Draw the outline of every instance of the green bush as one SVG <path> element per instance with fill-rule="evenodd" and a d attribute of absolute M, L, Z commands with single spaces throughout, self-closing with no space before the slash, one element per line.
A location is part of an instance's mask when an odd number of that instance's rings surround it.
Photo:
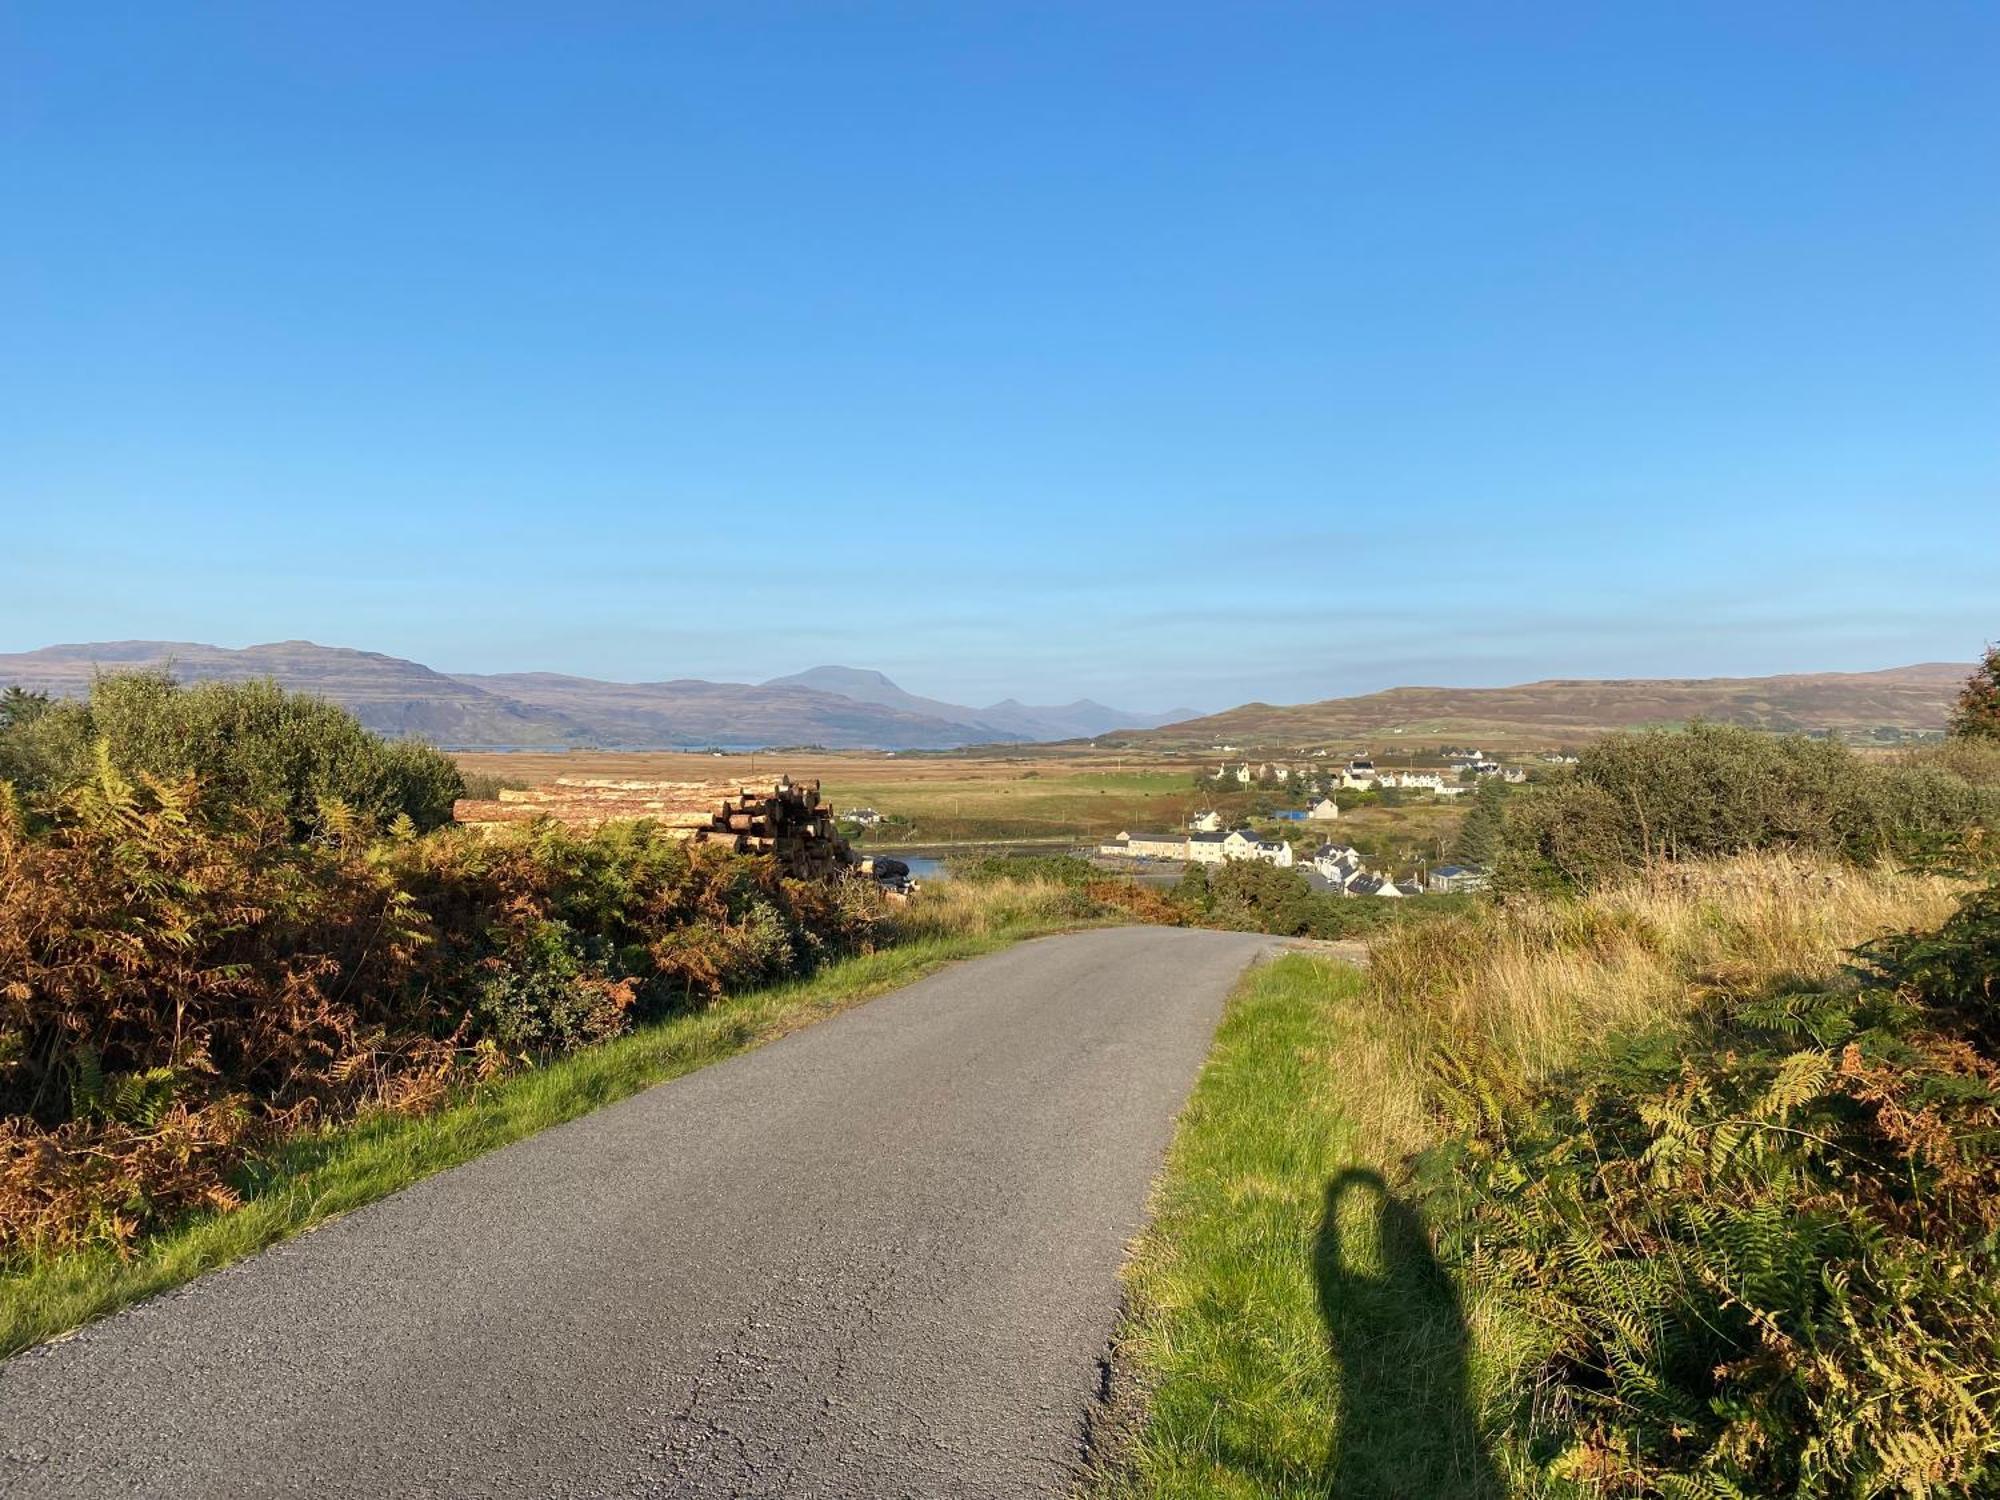
<path fill-rule="evenodd" d="M 1584 751 L 1572 773 L 1529 786 L 1507 800 L 1499 841 L 1499 873 L 1502 886 L 1588 886 L 1652 862 L 1725 856 L 1765 847 L 1837 855 L 1863 862 L 1887 856 L 1937 859 L 1961 849 L 1980 830 L 2000 826 L 2000 794 L 1935 766 L 1877 766 L 1835 743 L 1798 736 L 1776 737 L 1733 727 L 1697 724 L 1684 731 L 1611 735 Z"/>
<path fill-rule="evenodd" d="M 505 776 L 493 773 L 461 773 L 463 797 L 476 800 L 496 800 L 502 790 L 518 790 L 526 787 L 529 783 L 521 778 Z"/>
<path fill-rule="evenodd" d="M 321 832 L 328 803 L 382 828 L 405 816 L 421 831 L 447 823 L 464 786 L 454 761 L 426 744 L 379 739 L 340 707 L 306 695 L 287 693 L 273 682 L 178 684 L 162 672 L 100 676 L 86 702 L 58 702 L 0 720 L 0 775 L 33 801 L 50 801 L 95 774 L 95 745 L 104 745 L 114 766 L 127 777 L 151 776 L 169 783 L 192 777 L 200 787 L 204 809 L 214 816 L 279 813 L 298 837 Z"/>
<path fill-rule="evenodd" d="M 1328 940 L 1365 935 L 1400 923 L 1422 921 L 1469 907 L 1473 898 L 1462 896 L 1425 896 L 1390 899 L 1351 897 L 1314 891 L 1302 870 L 1281 868 L 1258 861 L 1232 861 L 1216 866 L 1189 864 L 1171 894 L 1172 901 L 1185 913 L 1188 923 L 1226 929 Z"/>
<path fill-rule="evenodd" d="M 954 861 L 951 866 L 954 877 L 977 882 L 1006 879 L 1043 879 L 1066 885 L 1081 887 L 1104 878 L 1104 874 L 1084 859 L 1067 855 L 1015 855 L 1004 854 L 982 856 Z"/>

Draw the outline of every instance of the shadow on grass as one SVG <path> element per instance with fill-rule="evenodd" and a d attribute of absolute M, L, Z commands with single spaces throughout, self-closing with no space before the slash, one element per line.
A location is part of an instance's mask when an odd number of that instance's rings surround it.
<path fill-rule="evenodd" d="M 1498 1500 L 1507 1490 L 1477 1427 L 1469 1392 L 1469 1335 L 1455 1286 L 1434 1257 L 1421 1218 L 1374 1171 L 1346 1170 L 1328 1184 L 1314 1258 L 1319 1300 L 1340 1379 L 1340 1405 L 1335 1447 L 1322 1481 L 1322 1493 L 1339 1500 L 1367 1500 L 1371 1497 L 1423 1497 L 1427 1500 Z"/>

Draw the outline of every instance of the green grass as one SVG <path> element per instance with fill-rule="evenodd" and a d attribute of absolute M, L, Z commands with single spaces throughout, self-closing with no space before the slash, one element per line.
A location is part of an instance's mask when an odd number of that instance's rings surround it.
<path fill-rule="evenodd" d="M 760 1044 L 923 976 L 950 962 L 979 955 L 1050 929 L 1050 924 L 1028 924 L 979 933 L 932 936 L 830 966 L 808 980 L 728 999 L 703 1012 L 662 1022 L 539 1068 L 470 1091 L 455 1103 L 427 1117 L 373 1115 L 339 1128 L 296 1139 L 259 1164 L 242 1208 L 198 1218 L 144 1240 L 127 1260 L 107 1251 L 52 1256 L 0 1278 L 0 1357 L 61 1334 L 141 1298 L 166 1290 L 489 1151 Z"/>
<path fill-rule="evenodd" d="M 1158 771 L 1071 772 L 1052 768 L 1032 775 L 982 775 L 948 779 L 829 780 L 825 793 L 839 808 L 868 805 L 899 822 L 896 828 L 867 840 L 871 846 L 887 847 L 890 841 L 917 844 L 987 840 L 1094 839 L 1125 829 L 1176 826 L 1208 802 L 1185 773 Z"/>
<path fill-rule="evenodd" d="M 1146 1413 L 1098 1491 L 1117 1497 L 1484 1497 L 1505 1493 L 1474 1418 L 1472 1337 L 1454 1285 L 1434 1259 L 1425 1229 L 1381 1162 L 1369 1159 L 1361 1121 L 1367 1105 L 1344 1092 L 1343 1051 L 1368 1045 L 1358 970 L 1291 955 L 1244 977 L 1181 1122 L 1146 1232 L 1127 1270 L 1130 1311 L 1120 1337 L 1123 1361 L 1146 1395 Z"/>

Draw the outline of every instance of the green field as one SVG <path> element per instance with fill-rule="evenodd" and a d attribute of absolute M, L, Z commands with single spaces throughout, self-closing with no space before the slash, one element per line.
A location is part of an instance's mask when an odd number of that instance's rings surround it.
<path fill-rule="evenodd" d="M 1127 830 L 1179 827 L 1193 814 L 1218 801 L 1195 787 L 1189 772 L 1164 770 L 1024 770 L 1009 772 L 996 768 L 977 775 L 917 780 L 894 776 L 828 780 L 823 792 L 840 809 L 871 805 L 892 822 L 867 838 L 872 845 L 1051 839 L 1095 840 Z"/>

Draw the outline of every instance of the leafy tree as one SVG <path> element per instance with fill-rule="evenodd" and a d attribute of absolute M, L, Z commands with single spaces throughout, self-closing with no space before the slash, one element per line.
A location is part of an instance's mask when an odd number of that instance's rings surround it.
<path fill-rule="evenodd" d="M 1967 679 L 1961 691 L 1950 725 L 1950 732 L 1953 737 L 2000 740 L 2000 645 L 1989 645 L 1980 665 Z"/>
<path fill-rule="evenodd" d="M 1191 862 L 1186 864 L 1173 892 L 1173 899 L 1193 915 L 1206 916 L 1213 904 L 1206 866 Z"/>

